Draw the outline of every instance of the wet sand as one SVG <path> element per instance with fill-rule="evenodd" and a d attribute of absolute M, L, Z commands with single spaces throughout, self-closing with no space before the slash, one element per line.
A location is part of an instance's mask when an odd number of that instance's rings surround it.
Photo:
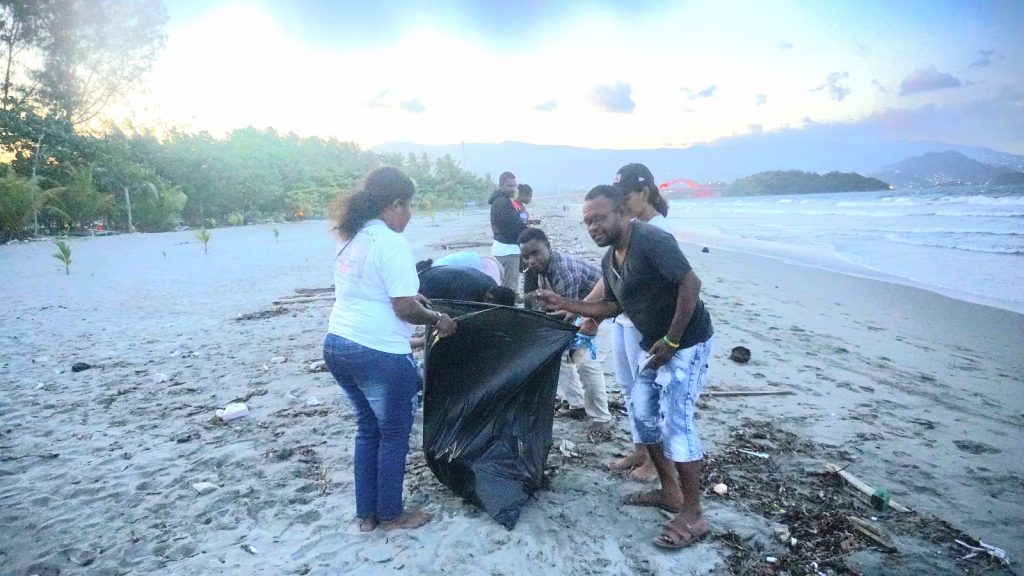
<path fill-rule="evenodd" d="M 297 287 L 329 287 L 332 241 L 324 222 L 279 225 L 280 238 L 262 226 L 213 230 L 208 256 L 190 232 L 73 239 L 71 275 L 66 277 L 46 241 L 0 246 L 0 310 L 6 326 L 0 371 L 0 574 L 335 574 L 339 573 L 592 574 L 726 574 L 736 549 L 726 532 L 777 557 L 790 552 L 773 537 L 772 522 L 751 503 L 760 474 L 743 475 L 743 465 L 713 469 L 750 482 L 719 498 L 707 486 L 706 508 L 717 535 L 685 552 L 661 552 L 650 543 L 664 517 L 653 509 L 621 506 L 620 497 L 644 486 L 604 471 L 603 462 L 630 447 L 620 412 L 612 440 L 595 442 L 585 436 L 583 423 L 556 419 L 549 485 L 526 509 L 516 530 L 507 531 L 442 487 L 426 469 L 419 449 L 410 454 L 406 504 L 425 507 L 437 517 L 428 529 L 360 534 L 355 530 L 351 470 L 354 421 L 330 375 L 308 369 L 319 358 L 330 300 L 274 305 Z M 886 487 L 900 503 L 1007 551 L 1018 562 L 1024 552 L 1024 484 L 1022 480 L 1024 404 L 1024 317 L 915 289 L 784 264 L 768 258 L 682 246 L 703 281 L 703 293 L 718 332 L 710 389 L 784 389 L 790 396 L 703 397 L 700 423 L 710 461 L 725 463 L 743 431 L 772 429 L 775 436 L 800 439 L 777 444 L 768 461 L 788 482 L 813 483 L 826 461 L 834 461 L 868 482 Z M 996 567 L 976 558 L 957 565 L 952 542 L 930 542 L 880 513 L 878 522 L 894 530 L 901 553 L 885 556 L 862 541 L 846 560 L 866 573 L 934 573 L 955 569 L 982 572 Z M 490 240 L 485 211 L 414 220 L 406 234 L 420 258 L 441 256 L 454 244 L 488 253 Z M 575 214 L 533 207 L 557 249 L 599 257 Z M 228 424 L 214 421 L 214 410 L 244 398 L 251 416 Z M 741 365 L 728 360 L 729 350 L 739 344 L 752 350 L 752 361 Z M 556 449 L 563 438 L 575 442 L 577 456 L 565 456 Z M 203 481 L 217 486 L 203 495 L 194 486 Z M 94 365 L 81 373 L 70 371 L 76 361 Z M 608 360 L 609 389 L 617 390 Z"/>

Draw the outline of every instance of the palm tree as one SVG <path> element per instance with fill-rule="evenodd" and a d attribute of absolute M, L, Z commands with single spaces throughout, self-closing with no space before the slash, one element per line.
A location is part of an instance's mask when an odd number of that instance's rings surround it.
<path fill-rule="evenodd" d="M 196 238 L 203 244 L 204 250 L 204 254 L 208 254 L 208 244 L 210 240 L 211 236 L 208 230 L 204 227 L 195 232 Z"/>
<path fill-rule="evenodd" d="M 59 260 L 64 264 L 66 275 L 69 275 L 69 267 L 71 263 L 71 250 L 67 243 L 63 241 L 57 240 L 53 243 L 58 247 L 58 252 L 52 254 L 53 257 Z"/>

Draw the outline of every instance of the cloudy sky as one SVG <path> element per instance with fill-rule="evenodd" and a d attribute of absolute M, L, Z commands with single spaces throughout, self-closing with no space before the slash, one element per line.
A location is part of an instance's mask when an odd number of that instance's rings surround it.
<path fill-rule="evenodd" d="M 648 148 L 690 145 L 753 132 L 838 124 L 846 137 L 929 140 L 978 145 L 1024 154 L 1024 1 L 963 1 L 717 1 L 635 2 L 523 0 L 519 2 L 379 0 L 220 1 L 168 0 L 168 43 L 143 89 L 115 112 L 138 123 L 219 133 L 248 125 L 354 141 L 366 146 L 398 140 L 430 144 L 513 141 L 601 148 Z"/>

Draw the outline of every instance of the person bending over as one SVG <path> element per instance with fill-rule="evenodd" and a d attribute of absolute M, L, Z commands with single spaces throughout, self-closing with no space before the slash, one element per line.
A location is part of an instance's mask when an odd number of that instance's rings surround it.
<path fill-rule="evenodd" d="M 498 304 L 506 306 L 515 306 L 515 294 L 511 289 L 499 285 L 488 275 L 474 268 L 459 266 L 433 266 L 419 273 L 420 293 L 429 299 L 445 299 Z"/>

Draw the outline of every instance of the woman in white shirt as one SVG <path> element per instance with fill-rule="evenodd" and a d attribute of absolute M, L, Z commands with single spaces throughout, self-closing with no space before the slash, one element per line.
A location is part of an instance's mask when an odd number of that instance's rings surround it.
<path fill-rule="evenodd" d="M 403 510 L 402 489 L 415 405 L 414 400 L 422 385 L 409 345 L 413 325 L 433 325 L 442 337 L 455 333 L 456 323 L 448 316 L 423 307 L 424 299 L 417 295 L 419 286 L 412 249 L 402 234 L 411 217 L 410 201 L 415 188 L 411 179 L 395 168 L 383 167 L 369 173 L 358 191 L 339 200 L 336 227 L 340 238 L 334 264 L 335 300 L 324 345 L 324 357 L 328 368 L 349 399 L 357 421 L 354 456 L 356 507 L 360 530 L 369 532 L 379 525 L 385 529 L 418 528 L 431 520 L 427 513 Z"/>

